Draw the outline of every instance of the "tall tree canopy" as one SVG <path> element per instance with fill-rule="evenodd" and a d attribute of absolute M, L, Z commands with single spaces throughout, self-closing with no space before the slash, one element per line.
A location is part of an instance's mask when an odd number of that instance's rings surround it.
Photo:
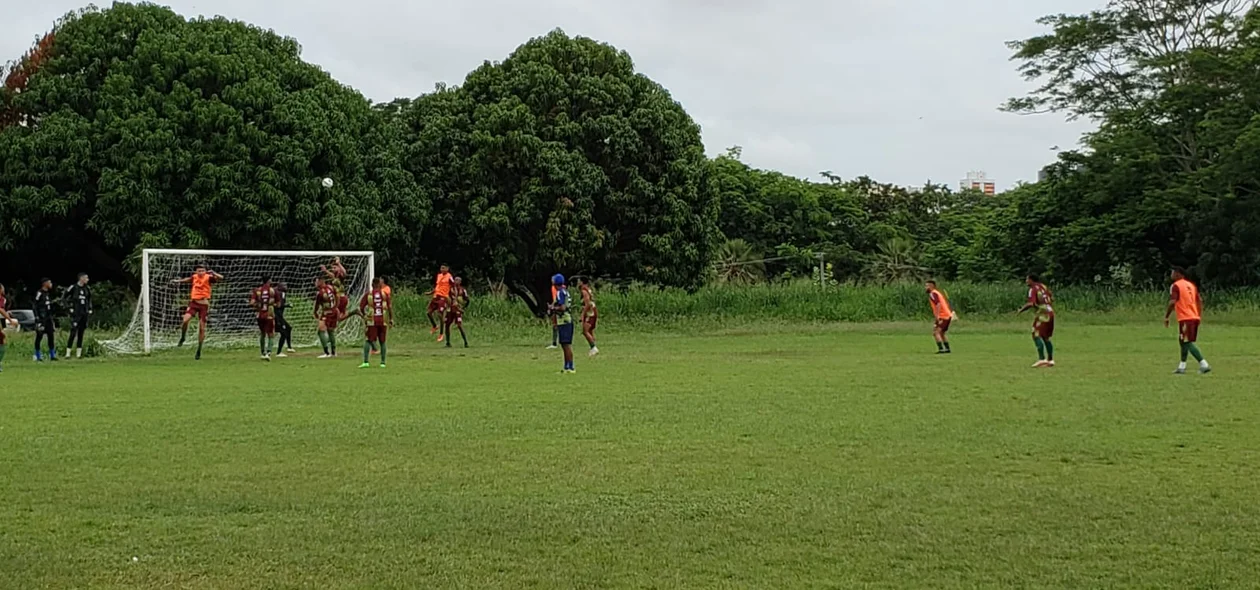
<path fill-rule="evenodd" d="M 556 31 L 525 43 L 501 63 L 487 63 L 471 72 L 460 88 L 442 88 L 399 109 L 411 132 L 407 159 L 411 172 L 435 190 L 433 221 L 423 251 L 438 261 L 448 261 L 502 280 L 540 314 L 548 297 L 548 277 L 552 272 L 591 273 L 681 287 L 696 287 L 706 278 L 717 238 L 717 204 L 698 126 L 661 86 L 636 71 L 630 56 L 606 44 Z"/>
<path fill-rule="evenodd" d="M 1052 27 L 1051 33 L 1011 44 L 1025 76 L 1041 84 L 1030 95 L 1011 100 L 1006 107 L 1013 112 L 1061 112 L 1098 121 L 1099 130 L 1085 137 L 1085 151 L 1065 153 L 1043 186 L 1023 192 L 1011 227 L 1040 247 L 1029 253 L 1060 280 L 1086 281 L 1118 274 L 1143 283 L 1157 280 L 1169 264 L 1194 265 L 1205 280 L 1223 284 L 1260 284 L 1260 206 L 1256 202 L 1260 171 L 1254 163 L 1253 122 L 1260 113 L 1260 44 L 1256 32 L 1257 9 L 1255 0 L 1112 0 L 1104 9 L 1087 14 L 1050 16 L 1040 21 Z"/>
<path fill-rule="evenodd" d="M 161 6 L 118 3 L 105 10 L 90 8 L 67 16 L 32 54 L 8 67 L 6 73 L 21 72 L 21 84 L 6 85 L 0 103 L 6 114 L 0 133 L 0 190 L 0 247 L 11 264 L 34 252 L 49 266 L 81 264 L 86 253 L 94 269 L 120 279 L 123 259 L 140 246 L 264 248 L 413 248 L 429 212 L 428 202 L 398 158 L 402 139 L 364 97 L 331 79 L 324 71 L 301 60 L 298 42 L 239 22 L 219 18 L 187 20 Z M 337 181 L 330 191 L 320 187 L 324 176 Z"/>

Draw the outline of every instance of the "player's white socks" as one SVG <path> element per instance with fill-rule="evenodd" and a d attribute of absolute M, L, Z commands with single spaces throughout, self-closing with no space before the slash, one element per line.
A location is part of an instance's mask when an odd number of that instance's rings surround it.
<path fill-rule="evenodd" d="M 1187 363 L 1185 362 L 1180 362 L 1178 366 L 1178 370 L 1184 371 L 1187 367 Z"/>
<path fill-rule="evenodd" d="M 1209 368 L 1210 366 L 1208 362 L 1207 362 L 1205 358 L 1204 360 L 1200 361 L 1200 368 L 1205 369 Z"/>

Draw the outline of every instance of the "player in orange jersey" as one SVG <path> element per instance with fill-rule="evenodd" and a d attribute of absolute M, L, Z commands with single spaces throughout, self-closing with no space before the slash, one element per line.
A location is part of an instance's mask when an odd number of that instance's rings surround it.
<path fill-rule="evenodd" d="M 431 324 L 431 334 L 439 333 L 438 342 L 443 342 L 445 333 L 439 321 L 444 319 L 449 303 L 450 292 L 453 278 L 447 265 L 442 265 L 436 278 L 434 288 L 431 292 L 431 298 L 427 310 L 427 316 Z"/>
<path fill-rule="evenodd" d="M 938 287 L 936 281 L 930 279 L 925 285 L 934 318 L 934 336 L 938 349 L 937 354 L 950 354 L 952 351 L 948 340 L 947 333 L 955 316 L 947 297 Z"/>
<path fill-rule="evenodd" d="M 212 292 L 212 284 L 218 281 L 224 280 L 224 276 L 212 270 L 208 270 L 204 264 L 198 264 L 192 276 L 173 280 L 171 284 L 178 284 L 191 283 L 190 302 L 182 318 L 181 331 L 181 336 L 177 346 L 183 346 L 186 340 L 188 326 L 193 316 L 198 317 L 199 323 L 198 345 L 195 359 L 200 360 L 206 335 L 208 317 Z"/>
<path fill-rule="evenodd" d="M 1054 349 L 1052 341 L 1055 327 L 1055 313 L 1053 307 L 1053 296 L 1049 288 L 1034 274 L 1029 274 L 1026 279 L 1026 284 L 1029 288 L 1027 303 L 1016 313 L 1021 313 L 1028 310 L 1034 310 L 1034 317 L 1032 329 L 1033 340 L 1038 351 L 1039 361 L 1034 364 L 1034 368 L 1051 368 L 1055 366 L 1054 355 Z"/>
<path fill-rule="evenodd" d="M 1171 273 L 1173 282 L 1164 321 L 1165 328 L 1169 326 L 1171 316 L 1175 311 L 1179 325 L 1180 363 L 1174 374 L 1185 374 L 1187 366 L 1187 357 L 1191 355 L 1199 362 L 1199 373 L 1204 374 L 1209 373 L 1212 369 L 1197 346 L 1197 337 L 1201 321 L 1202 303 L 1201 295 L 1196 285 L 1188 279 L 1186 269 L 1176 266 Z"/>

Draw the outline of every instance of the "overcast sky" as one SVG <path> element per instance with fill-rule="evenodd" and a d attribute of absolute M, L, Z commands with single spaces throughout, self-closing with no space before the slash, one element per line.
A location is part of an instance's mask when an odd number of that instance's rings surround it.
<path fill-rule="evenodd" d="M 556 28 L 608 42 L 632 54 L 638 70 L 665 86 L 701 125 L 711 155 L 740 144 L 748 164 L 812 178 L 825 169 L 846 178 L 867 175 L 881 181 L 916 185 L 928 180 L 956 185 L 969 170 L 984 170 L 1004 188 L 1019 180 L 1035 180 L 1038 169 L 1055 158 L 1051 146 L 1073 147 L 1086 127 L 1052 115 L 1029 117 L 998 112 L 1000 103 L 1028 88 L 1015 71 L 1003 42 L 1040 33 L 1034 19 L 1049 13 L 1086 11 L 1103 6 L 1104 0 L 496 0 L 354 0 L 182 0 L 166 3 L 185 16 L 225 14 L 297 38 L 304 46 L 304 57 L 376 101 L 428 92 L 436 82 L 461 83 L 465 74 L 485 60 L 501 60 L 523 41 Z M 0 1 L 0 55 L 6 61 L 20 55 L 58 17 L 85 4 L 74 0 Z"/>

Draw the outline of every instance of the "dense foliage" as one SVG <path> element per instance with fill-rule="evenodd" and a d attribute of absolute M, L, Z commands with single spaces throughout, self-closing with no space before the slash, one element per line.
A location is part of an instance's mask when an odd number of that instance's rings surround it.
<path fill-rule="evenodd" d="M 366 99 L 300 59 L 297 41 L 227 19 L 187 20 L 163 7 L 119 4 L 107 10 L 88 9 L 64 18 L 35 54 L 10 65 L 3 95 L 4 125 L 0 130 L 0 221 L 0 249 L 7 251 L 7 271 L 27 272 L 29 258 L 39 257 L 43 272 L 72 273 L 80 267 L 107 278 L 124 278 L 124 260 L 140 246 L 218 248 L 348 248 L 413 247 L 426 221 L 428 205 L 398 161 L 396 142 Z M 336 187 L 325 191 L 319 182 L 324 177 L 336 178 Z"/>
<path fill-rule="evenodd" d="M 1260 15 L 1255 0 L 1116 0 L 1090 14 L 1045 17 L 1046 34 L 1011 44 L 1021 72 L 1037 86 L 1005 107 L 1015 113 L 1056 112 L 1097 121 L 1098 129 L 1048 167 L 1046 180 L 991 197 L 932 184 L 914 189 L 824 174 L 815 182 L 743 164 L 738 146 L 711 160 L 704 156 L 699 127 L 666 90 L 636 70 L 630 56 L 608 45 L 557 31 L 529 41 L 501 62 L 485 62 L 458 85 L 376 106 L 301 59 L 298 42 L 229 19 L 185 19 L 162 7 L 122 4 L 70 14 L 0 74 L 0 273 L 29 280 L 45 272 L 64 277 L 81 268 L 110 278 L 135 280 L 125 260 L 140 247 L 369 248 L 379 251 L 384 271 L 401 279 L 422 278 L 445 262 L 471 278 L 499 283 L 541 312 L 550 273 L 587 274 L 658 286 L 694 289 L 709 281 L 748 283 L 809 277 L 824 259 L 826 280 L 892 282 L 936 278 L 1006 282 L 1034 269 L 1062 283 L 1150 286 L 1161 280 L 1170 264 L 1190 265 L 1204 281 L 1222 286 L 1260 283 Z M 325 176 L 336 179 L 333 190 L 319 186 Z"/>
<path fill-rule="evenodd" d="M 413 174 L 438 190 L 433 220 L 423 251 L 430 257 L 501 280 L 540 312 L 549 297 L 549 277 L 553 272 L 604 274 L 669 286 L 696 287 L 703 283 L 716 241 L 716 207 L 699 128 L 667 91 L 636 71 L 629 56 L 608 45 L 556 31 L 525 43 L 502 63 L 486 63 L 468 75 L 462 88 L 441 88 L 399 110 L 410 132 L 407 160 Z"/>

